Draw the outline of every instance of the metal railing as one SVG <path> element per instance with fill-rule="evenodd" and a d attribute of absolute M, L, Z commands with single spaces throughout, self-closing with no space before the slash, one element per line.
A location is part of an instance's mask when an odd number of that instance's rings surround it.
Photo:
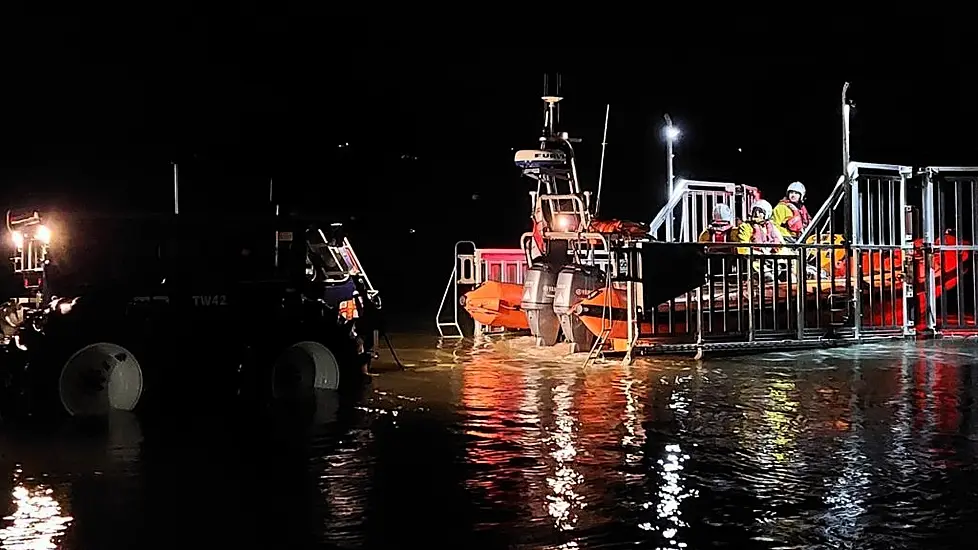
<path fill-rule="evenodd" d="M 679 220 L 678 234 L 680 242 L 695 242 L 709 224 L 714 206 L 721 203 L 729 206 L 737 219 L 744 219 L 760 193 L 756 188 L 733 183 L 690 180 L 681 179 L 667 202 L 651 221 L 649 235 L 660 241 L 670 241 L 672 233 L 667 225 L 669 220 Z"/>
<path fill-rule="evenodd" d="M 821 206 L 796 243 L 783 243 L 774 254 L 763 254 L 750 245 L 731 243 L 710 243 L 706 246 L 708 262 L 705 284 L 661 304 L 642 304 L 636 299 L 629 306 L 630 339 L 635 335 L 636 351 L 698 351 L 731 347 L 799 346 L 850 341 L 868 337 L 893 337 L 913 334 L 908 297 L 914 296 L 913 241 L 907 218 L 906 189 L 911 167 L 853 162 L 847 176 L 840 177 L 825 203 Z M 659 229 L 668 215 L 667 209 L 678 207 L 691 190 L 682 186 L 653 222 L 653 229 Z M 700 219 L 693 215 L 687 217 L 689 230 L 679 229 L 683 240 L 691 240 Z M 631 283 L 630 295 L 642 295 L 641 283 Z"/>
<path fill-rule="evenodd" d="M 667 351 L 685 348 L 720 348 L 741 345 L 783 343 L 820 343 L 874 336 L 901 336 L 905 334 L 902 265 L 896 262 L 876 263 L 866 260 L 867 269 L 856 277 L 850 276 L 851 250 L 846 244 L 785 244 L 774 254 L 759 254 L 752 247 L 744 255 L 735 243 L 717 243 L 708 245 L 706 283 L 688 292 L 635 314 L 638 347 Z M 855 302 L 865 305 L 862 317 L 855 317 Z M 868 259 L 873 251 L 866 250 L 861 253 Z"/>
<path fill-rule="evenodd" d="M 461 338 L 465 336 L 460 323 L 459 314 L 461 293 L 475 288 L 487 281 L 494 281 L 506 283 L 522 284 L 528 267 L 528 262 L 525 251 L 521 249 L 478 249 L 473 241 L 460 241 L 455 244 L 453 269 L 436 314 L 436 326 L 441 338 Z M 474 333 L 477 334 L 503 330 L 483 326 L 476 321 Z M 450 319 L 446 319 L 449 296 L 452 300 L 451 315 Z"/>
<path fill-rule="evenodd" d="M 978 252 L 978 175 L 978 167 L 960 167 L 930 166 L 918 171 L 922 179 L 921 207 L 923 277 L 922 323 L 925 333 L 951 335 L 958 334 L 969 335 L 978 334 L 978 324 L 974 318 L 978 307 L 978 277 L 976 273 L 975 256 Z"/>

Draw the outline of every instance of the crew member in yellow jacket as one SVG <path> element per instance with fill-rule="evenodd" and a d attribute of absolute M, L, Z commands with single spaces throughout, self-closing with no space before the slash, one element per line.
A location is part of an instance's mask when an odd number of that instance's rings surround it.
<path fill-rule="evenodd" d="M 771 221 L 777 227 L 785 242 L 793 243 L 797 241 L 801 234 L 809 224 L 811 220 L 810 216 L 804 204 L 806 193 L 806 188 L 801 182 L 795 181 L 788 186 L 785 196 L 773 209 Z"/>

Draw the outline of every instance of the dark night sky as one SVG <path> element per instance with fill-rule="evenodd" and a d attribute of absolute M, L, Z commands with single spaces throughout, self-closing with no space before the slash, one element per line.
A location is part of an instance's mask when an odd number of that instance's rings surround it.
<path fill-rule="evenodd" d="M 663 201 L 664 155 L 661 137 L 662 113 L 669 112 L 685 132 L 676 158 L 678 175 L 753 184 L 777 198 L 790 180 L 804 180 L 814 200 L 825 193 L 840 171 L 839 91 L 848 78 L 857 107 L 853 131 L 853 159 L 902 164 L 978 164 L 976 78 L 967 74 L 973 63 L 963 37 L 938 32 L 924 49 L 911 33 L 889 41 L 866 38 L 858 21 L 845 33 L 840 25 L 814 25 L 811 32 L 788 31 L 757 18 L 717 22 L 694 33 L 669 35 L 658 29 L 632 40 L 648 47 L 589 49 L 562 45 L 476 48 L 477 36 L 353 28 L 341 18 L 244 16 L 215 19 L 154 17 L 122 26 L 107 18 L 98 23 L 69 19 L 5 20 L 0 27 L 0 50 L 4 72 L 0 121 L 0 205 L 50 201 L 65 209 L 112 204 L 159 210 L 170 209 L 173 159 L 181 162 L 183 209 L 219 207 L 267 197 L 267 178 L 274 177 L 285 199 L 340 218 L 356 217 L 361 230 L 390 230 L 394 241 L 445 254 L 454 240 L 470 237 L 490 245 L 510 246 L 526 227 L 529 185 L 512 164 L 512 148 L 534 148 L 541 120 L 542 74 L 559 69 L 563 73 L 563 127 L 584 140 L 578 150 L 585 187 L 595 187 L 605 103 L 612 103 L 603 210 L 609 215 L 648 220 Z"/>

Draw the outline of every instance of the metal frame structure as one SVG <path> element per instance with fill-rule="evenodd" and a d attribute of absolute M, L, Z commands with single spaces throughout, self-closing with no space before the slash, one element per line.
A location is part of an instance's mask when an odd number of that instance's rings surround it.
<path fill-rule="evenodd" d="M 973 268 L 978 249 L 978 225 L 972 212 L 978 205 L 978 167 L 927 167 L 916 172 L 907 165 L 850 162 L 848 173 L 840 177 L 797 244 L 785 244 L 779 257 L 735 253 L 736 244 L 710 244 L 711 271 L 706 284 L 651 309 L 642 303 L 642 282 L 624 281 L 620 274 L 642 275 L 641 258 L 632 253 L 643 248 L 648 240 L 612 240 L 600 233 L 548 233 L 546 237 L 601 244 L 580 250 L 579 261 L 598 263 L 609 271 L 608 287 L 623 287 L 629 307 L 626 316 L 629 327 L 626 362 L 636 355 L 654 353 L 695 353 L 733 350 L 803 348 L 844 345 L 872 338 L 914 337 L 923 328 L 925 335 L 978 334 L 978 322 L 957 312 L 978 309 L 978 275 Z M 740 213 L 747 212 L 754 198 L 753 188 L 730 183 L 683 181 L 678 184 L 674 195 L 653 220 L 651 227 L 654 235 L 661 233 L 668 218 L 667 208 L 680 209 L 679 242 L 694 242 L 708 219 L 702 214 L 718 202 L 733 205 Z M 476 286 L 486 280 L 503 280 L 502 271 L 489 272 L 494 253 L 523 258 L 522 269 L 527 265 L 526 248 L 480 250 L 470 241 L 456 245 L 455 266 L 438 312 L 440 334 L 445 337 L 462 337 L 457 306 L 451 323 L 441 321 L 450 294 L 457 305 L 460 286 Z M 970 276 L 970 295 L 961 283 L 957 294 L 935 292 L 939 283 L 932 268 L 941 254 L 956 254 Z M 802 275 L 814 258 L 824 259 L 835 258 L 838 269 Z M 953 217 L 952 231 L 969 242 L 951 244 L 940 238 L 937 228 Z M 911 206 L 908 188 L 917 175 L 923 184 L 920 206 Z M 810 297 L 799 291 L 800 281 L 823 290 Z M 915 300 L 925 295 L 927 309 L 913 317 Z M 913 212 L 920 210 L 922 223 L 912 223 Z M 927 274 L 922 284 L 916 284 L 917 271 Z M 923 239 L 924 246 L 915 246 L 914 237 Z M 476 327 L 479 334 L 488 333 L 487 327 Z M 527 232 L 522 239 L 524 246 L 532 236 Z M 472 252 L 458 249 L 467 243 Z"/>
<path fill-rule="evenodd" d="M 928 166 L 917 171 L 922 180 L 921 221 L 924 243 L 922 254 L 925 276 L 924 291 L 926 298 L 922 313 L 924 336 L 958 335 L 978 336 L 978 324 L 975 319 L 978 308 L 978 276 L 975 256 L 978 252 L 978 166 Z M 948 256 L 952 254 L 959 276 L 952 291 L 953 301 L 949 300 L 948 293 L 938 285 L 936 272 L 943 269 Z M 970 272 L 970 287 L 963 285 L 960 276 L 964 265 Z M 953 217 L 953 222 L 948 228 L 948 217 Z M 954 245 L 948 241 L 954 236 Z M 958 239 L 967 239 L 965 245 Z"/>
<path fill-rule="evenodd" d="M 461 327 L 459 316 L 461 290 L 475 288 L 484 282 L 492 280 L 502 282 L 522 283 L 529 264 L 524 249 L 478 249 L 473 241 L 460 241 L 455 244 L 454 266 L 436 315 L 436 326 L 441 338 L 463 338 L 465 334 Z M 475 322 L 474 334 L 485 334 L 502 332 Z M 446 319 L 449 295 L 453 304 L 450 319 Z"/>
<path fill-rule="evenodd" d="M 744 218 L 760 195 L 758 188 L 731 183 L 680 179 L 678 185 L 671 194 L 670 198 L 651 223 L 649 234 L 655 238 L 659 238 L 661 229 L 665 228 L 664 240 L 672 243 L 675 227 L 671 227 L 670 223 L 674 224 L 676 208 L 681 206 L 679 234 L 679 242 L 693 242 L 709 224 L 713 207 L 717 204 L 723 203 L 730 207 L 736 216 Z"/>
<path fill-rule="evenodd" d="M 544 233 L 545 241 L 567 241 L 573 261 L 601 266 L 607 274 L 606 293 L 623 292 L 626 311 L 613 312 L 610 302 L 601 308 L 602 330 L 585 364 L 597 357 L 610 334 L 612 318 L 626 322 L 625 362 L 638 354 L 675 352 L 701 354 L 712 351 L 802 348 L 844 345 L 869 339 L 978 334 L 978 166 L 929 166 L 916 170 L 908 165 L 853 162 L 850 155 L 848 82 L 842 90 L 843 169 L 830 194 L 795 243 L 784 244 L 773 254 L 756 252 L 753 247 L 728 243 L 704 243 L 709 268 L 702 285 L 660 304 L 644 304 L 643 251 L 649 247 L 696 242 L 709 223 L 713 205 L 724 203 L 743 220 L 760 194 L 756 188 L 737 184 L 671 178 L 671 149 L 667 150 L 670 198 L 653 219 L 646 238 L 568 231 Z M 554 212 L 577 214 L 579 230 L 588 229 L 590 197 L 579 189 L 574 164 L 560 168 L 549 156 L 532 165 L 527 154 L 523 173 L 538 180 L 537 192 L 530 192 L 533 209 L 546 209 L 551 228 Z M 454 268 L 438 313 L 438 328 L 453 327 L 456 337 L 463 336 L 457 320 L 459 285 L 477 285 L 487 280 L 479 248 L 467 240 L 473 252 L 461 255 L 457 243 Z M 531 232 L 521 238 L 522 249 L 505 249 L 506 254 L 523 254 L 530 265 Z M 440 321 L 452 288 L 456 307 L 452 323 Z M 553 108 L 559 98 L 547 98 L 549 131 L 552 135 Z M 557 195 L 560 180 L 569 183 L 570 195 Z M 919 199 L 908 190 L 918 177 L 921 187 Z M 464 275 L 466 261 L 473 276 Z"/>

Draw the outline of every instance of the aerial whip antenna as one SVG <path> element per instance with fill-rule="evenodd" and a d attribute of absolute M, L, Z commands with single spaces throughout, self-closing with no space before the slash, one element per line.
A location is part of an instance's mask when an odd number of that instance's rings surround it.
<path fill-rule="evenodd" d="M 561 75 L 558 71 L 556 74 L 556 91 L 555 95 L 559 97 L 561 92 L 561 84 L 562 80 Z M 556 106 L 555 117 L 555 122 L 558 126 L 560 123 L 560 107 L 559 102 Z"/>
<path fill-rule="evenodd" d="M 607 104 L 602 143 L 602 152 L 600 160 L 596 202 L 594 216 L 597 217 L 600 210 L 602 185 L 603 179 L 603 170 L 604 166 L 607 141 L 607 136 L 610 111 L 610 104 Z"/>
<path fill-rule="evenodd" d="M 173 166 L 173 196 L 174 214 L 179 214 L 179 174 L 178 163 L 174 161 L 170 162 Z"/>

